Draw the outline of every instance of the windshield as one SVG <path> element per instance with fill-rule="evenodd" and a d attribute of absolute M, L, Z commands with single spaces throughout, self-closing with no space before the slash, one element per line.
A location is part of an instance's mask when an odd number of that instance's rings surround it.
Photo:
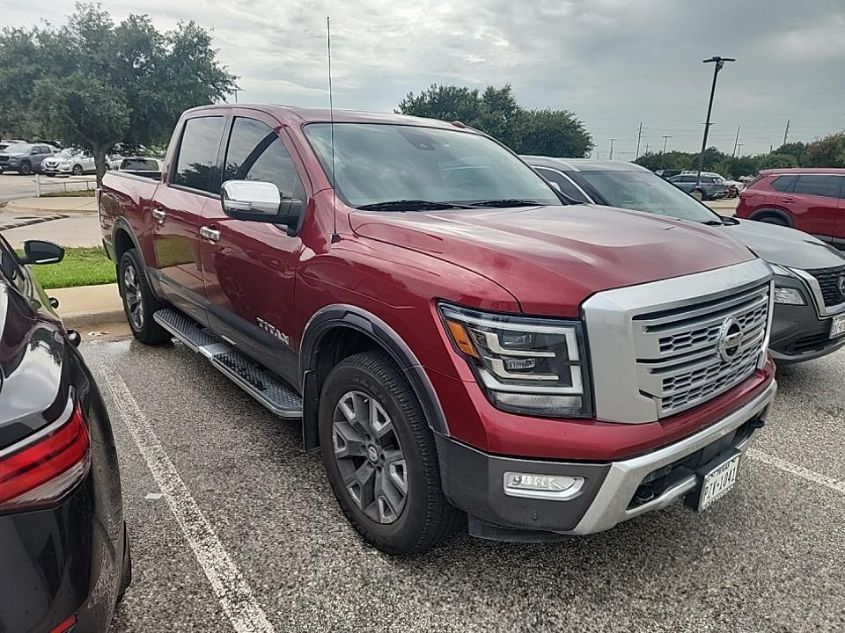
<path fill-rule="evenodd" d="M 11 154 L 14 153 L 29 153 L 33 147 L 33 145 L 27 144 L 10 144 L 4 151 Z"/>
<path fill-rule="evenodd" d="M 491 206 L 519 206 L 528 202 L 546 205 L 561 205 L 561 201 L 541 177 L 509 152 L 488 138 L 476 134 L 435 128 L 402 125 L 339 123 L 334 125 L 335 177 L 337 193 L 347 204 L 357 207 L 379 205 L 384 210 L 414 210 L 418 208 L 432 209 L 434 205 L 465 205 L 490 201 Z M 305 133 L 328 175 L 332 172 L 331 124 L 318 123 L 305 126 Z M 386 203 L 405 201 L 401 209 Z M 413 205 L 427 200 L 428 205 Z"/>
<path fill-rule="evenodd" d="M 669 182 L 650 172 L 630 171 L 610 171 L 606 172 L 584 171 L 578 174 L 610 205 L 699 222 L 708 222 L 719 221 L 721 217 Z"/>

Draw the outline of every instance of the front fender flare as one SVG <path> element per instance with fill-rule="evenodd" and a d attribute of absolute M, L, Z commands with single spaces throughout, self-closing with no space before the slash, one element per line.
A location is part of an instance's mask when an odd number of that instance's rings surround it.
<path fill-rule="evenodd" d="M 313 315 L 306 325 L 300 348 L 300 373 L 303 390 L 303 432 L 306 450 L 314 449 L 318 444 L 316 429 L 319 392 L 320 387 L 317 383 L 317 360 L 321 341 L 328 332 L 337 327 L 350 328 L 366 335 L 388 353 L 402 370 L 420 403 L 429 426 L 437 433 L 448 436 L 448 425 L 438 397 L 422 365 L 406 342 L 383 319 L 368 311 L 348 304 L 334 304 L 323 308 Z"/>

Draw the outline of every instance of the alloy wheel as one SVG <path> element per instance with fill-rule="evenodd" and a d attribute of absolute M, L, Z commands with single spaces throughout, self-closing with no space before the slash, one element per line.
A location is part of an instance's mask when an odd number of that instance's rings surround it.
<path fill-rule="evenodd" d="M 372 520 L 381 524 L 392 524 L 400 517 L 405 507 L 408 491 L 408 476 L 405 456 L 392 421 L 382 406 L 372 397 L 362 391 L 351 391 L 344 394 L 339 400 L 333 415 L 332 438 L 334 456 L 343 482 L 353 502 Z"/>
<path fill-rule="evenodd" d="M 123 277 L 124 296 L 128 315 L 133 328 L 137 331 L 141 330 L 144 324 L 143 305 L 142 295 L 137 272 L 134 266 L 130 263 L 124 268 Z"/>

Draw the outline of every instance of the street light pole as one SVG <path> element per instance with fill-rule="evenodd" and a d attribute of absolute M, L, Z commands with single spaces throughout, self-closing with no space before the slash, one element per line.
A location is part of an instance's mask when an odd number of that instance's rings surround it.
<path fill-rule="evenodd" d="M 696 185 L 700 184 L 701 173 L 703 169 L 704 155 L 706 147 L 709 130 L 711 123 L 710 121 L 715 92 L 716 85 L 718 74 L 726 62 L 732 62 L 737 60 L 731 58 L 714 56 L 703 61 L 703 63 L 714 63 L 714 71 L 710 94 L 700 156 L 696 181 Z"/>

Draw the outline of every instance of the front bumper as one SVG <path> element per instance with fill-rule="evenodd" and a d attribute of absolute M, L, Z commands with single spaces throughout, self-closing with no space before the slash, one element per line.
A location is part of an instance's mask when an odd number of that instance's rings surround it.
<path fill-rule="evenodd" d="M 745 450 L 755 430 L 763 425 L 777 388 L 774 380 L 747 403 L 708 427 L 677 442 L 633 458 L 603 463 L 546 461 L 503 457 L 487 454 L 443 436 L 436 437 L 443 489 L 450 502 L 468 513 L 471 535 L 500 540 L 545 540 L 563 535 L 584 535 L 609 529 L 621 522 L 669 505 L 698 488 L 701 478 L 694 470 L 729 449 Z M 561 475 L 584 478 L 584 483 L 579 495 L 569 500 L 555 500 L 507 496 L 504 491 L 504 474 L 507 470 L 543 475 Z"/>
<path fill-rule="evenodd" d="M 805 305 L 775 304 L 769 348 L 772 357 L 777 361 L 783 363 L 793 363 L 811 360 L 827 355 L 845 346 L 845 335 L 831 339 L 829 335 L 833 317 L 837 314 L 820 315 L 813 296 L 803 282 L 797 279 L 789 279 L 779 276 L 776 283 L 780 287 L 789 287 L 797 289 L 805 299 Z"/>

